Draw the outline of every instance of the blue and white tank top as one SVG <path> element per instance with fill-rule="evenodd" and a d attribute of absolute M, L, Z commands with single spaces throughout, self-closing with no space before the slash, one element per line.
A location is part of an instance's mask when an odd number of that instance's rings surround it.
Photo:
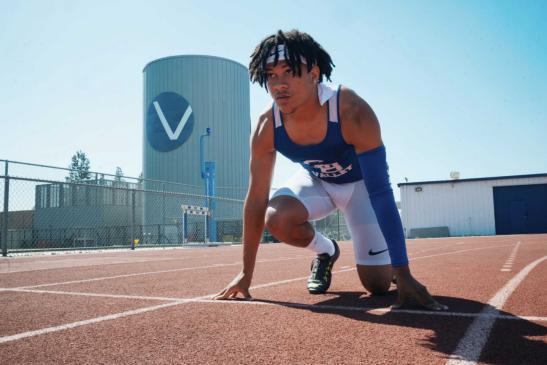
<path fill-rule="evenodd" d="M 324 140 L 317 144 L 309 145 L 300 145 L 291 141 L 284 127 L 282 113 L 274 101 L 273 107 L 274 123 L 274 142 L 276 150 L 294 162 L 299 163 L 314 176 L 330 183 L 342 184 L 359 181 L 362 177 L 354 147 L 346 143 L 343 139 L 339 121 L 339 101 L 340 87 L 336 90 L 328 90 L 326 85 L 319 84 L 320 103 L 322 94 L 327 94 L 327 112 L 328 128 Z"/>

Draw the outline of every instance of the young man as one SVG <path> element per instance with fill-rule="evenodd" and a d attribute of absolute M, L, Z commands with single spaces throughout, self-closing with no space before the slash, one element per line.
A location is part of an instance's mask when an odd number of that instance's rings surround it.
<path fill-rule="evenodd" d="M 324 77 L 330 81 L 333 64 L 327 52 L 308 34 L 293 30 L 285 33 L 281 31 L 264 39 L 257 47 L 252 55 L 249 69 L 251 81 L 266 87 L 274 100 L 274 104 L 261 115 L 251 138 L 250 183 L 244 207 L 243 270 L 215 299 L 233 298 L 239 293 L 248 298 L 259 243 L 265 224 L 271 233 L 281 241 L 295 246 L 308 248 L 318 254 L 312 264 L 312 271 L 307 284 L 309 292 L 313 294 L 325 293 L 330 285 L 332 268 L 340 253 L 336 242 L 315 231 L 308 221 L 319 219 L 338 209 L 343 212 L 352 237 L 358 275 L 365 288 L 373 294 L 385 293 L 395 275 L 399 295 L 395 307 L 399 307 L 412 297 L 428 309 L 442 310 L 447 308 L 433 299 L 424 286 L 412 277 L 409 269 L 402 226 L 389 180 L 385 149 L 382 142 L 378 120 L 370 106 L 353 91 L 343 86 L 335 90 L 321 83 Z M 304 167 L 269 199 L 269 193 L 275 161 L 276 150 Z"/>

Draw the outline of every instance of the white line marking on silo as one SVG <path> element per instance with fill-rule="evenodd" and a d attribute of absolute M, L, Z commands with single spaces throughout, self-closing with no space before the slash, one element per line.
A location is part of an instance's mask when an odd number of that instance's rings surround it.
<path fill-rule="evenodd" d="M 181 119 L 178 124 L 175 131 L 172 130 L 158 102 L 154 100 L 153 104 L 163 127 L 168 136 L 169 140 L 177 140 L 186 124 L 192 113 L 192 109 L 190 105 L 187 108 Z"/>

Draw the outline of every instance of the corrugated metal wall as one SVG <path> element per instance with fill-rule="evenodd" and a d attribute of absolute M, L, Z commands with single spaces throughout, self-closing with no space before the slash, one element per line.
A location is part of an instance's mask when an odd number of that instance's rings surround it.
<path fill-rule="evenodd" d="M 451 236 L 471 235 L 496 235 L 493 193 L 493 187 L 547 183 L 547 177 L 532 177 L 530 178 L 498 179 L 475 181 L 458 181 L 443 183 L 426 183 L 418 185 L 413 184 L 400 186 L 402 218 L 405 234 L 408 237 L 411 230 L 417 228 L 448 227 Z M 417 192 L 416 187 L 421 187 L 422 191 Z"/>
<path fill-rule="evenodd" d="M 250 103 L 248 71 L 246 67 L 231 60 L 210 56 L 185 55 L 164 58 L 149 63 L 144 69 L 144 83 L 143 112 L 144 116 L 143 135 L 143 172 L 145 178 L 175 182 L 194 186 L 183 187 L 169 186 L 167 190 L 200 194 L 204 194 L 203 181 L 200 176 L 199 145 L 200 135 L 204 133 L 206 127 L 212 127 L 212 134 L 205 138 L 205 160 L 216 161 L 216 196 L 243 199 L 248 185 L 249 140 L 250 128 Z M 152 147 L 147 137 L 147 114 L 155 98 L 163 92 L 174 92 L 186 99 L 192 107 L 194 118 L 194 126 L 189 139 L 176 149 L 166 152 L 161 152 Z M 177 207 L 171 214 L 180 214 L 180 207 Z M 164 189 L 148 184 L 147 188 Z M 152 223 L 149 218 L 146 223 Z"/>
<path fill-rule="evenodd" d="M 195 125 L 191 136 L 182 146 L 171 152 L 160 152 L 151 147 L 146 137 L 146 125 L 143 126 L 143 142 L 144 146 L 143 165 L 145 178 L 171 181 L 200 186 L 203 184 L 199 172 L 199 137 L 206 127 L 211 127 L 214 133 L 205 140 L 205 159 L 217 161 L 217 187 L 221 188 L 227 186 L 246 187 L 248 182 L 248 170 L 249 152 L 248 145 L 250 129 L 250 104 L 248 72 L 244 66 L 231 60 L 209 56 L 174 56 L 151 62 L 144 68 L 144 119 L 152 100 L 162 92 L 170 91 L 178 93 L 190 102 L 194 113 Z"/>

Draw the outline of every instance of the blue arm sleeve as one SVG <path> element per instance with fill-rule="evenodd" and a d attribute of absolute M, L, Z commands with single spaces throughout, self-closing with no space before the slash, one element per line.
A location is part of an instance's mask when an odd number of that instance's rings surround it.
<path fill-rule="evenodd" d="M 375 213 L 382 233 L 386 241 L 393 266 L 403 266 L 408 264 L 405 241 L 403 231 L 401 220 L 397 209 L 393 193 L 389 179 L 385 146 L 380 147 L 362 153 L 357 156 L 364 182 L 368 191 L 372 206 Z"/>

